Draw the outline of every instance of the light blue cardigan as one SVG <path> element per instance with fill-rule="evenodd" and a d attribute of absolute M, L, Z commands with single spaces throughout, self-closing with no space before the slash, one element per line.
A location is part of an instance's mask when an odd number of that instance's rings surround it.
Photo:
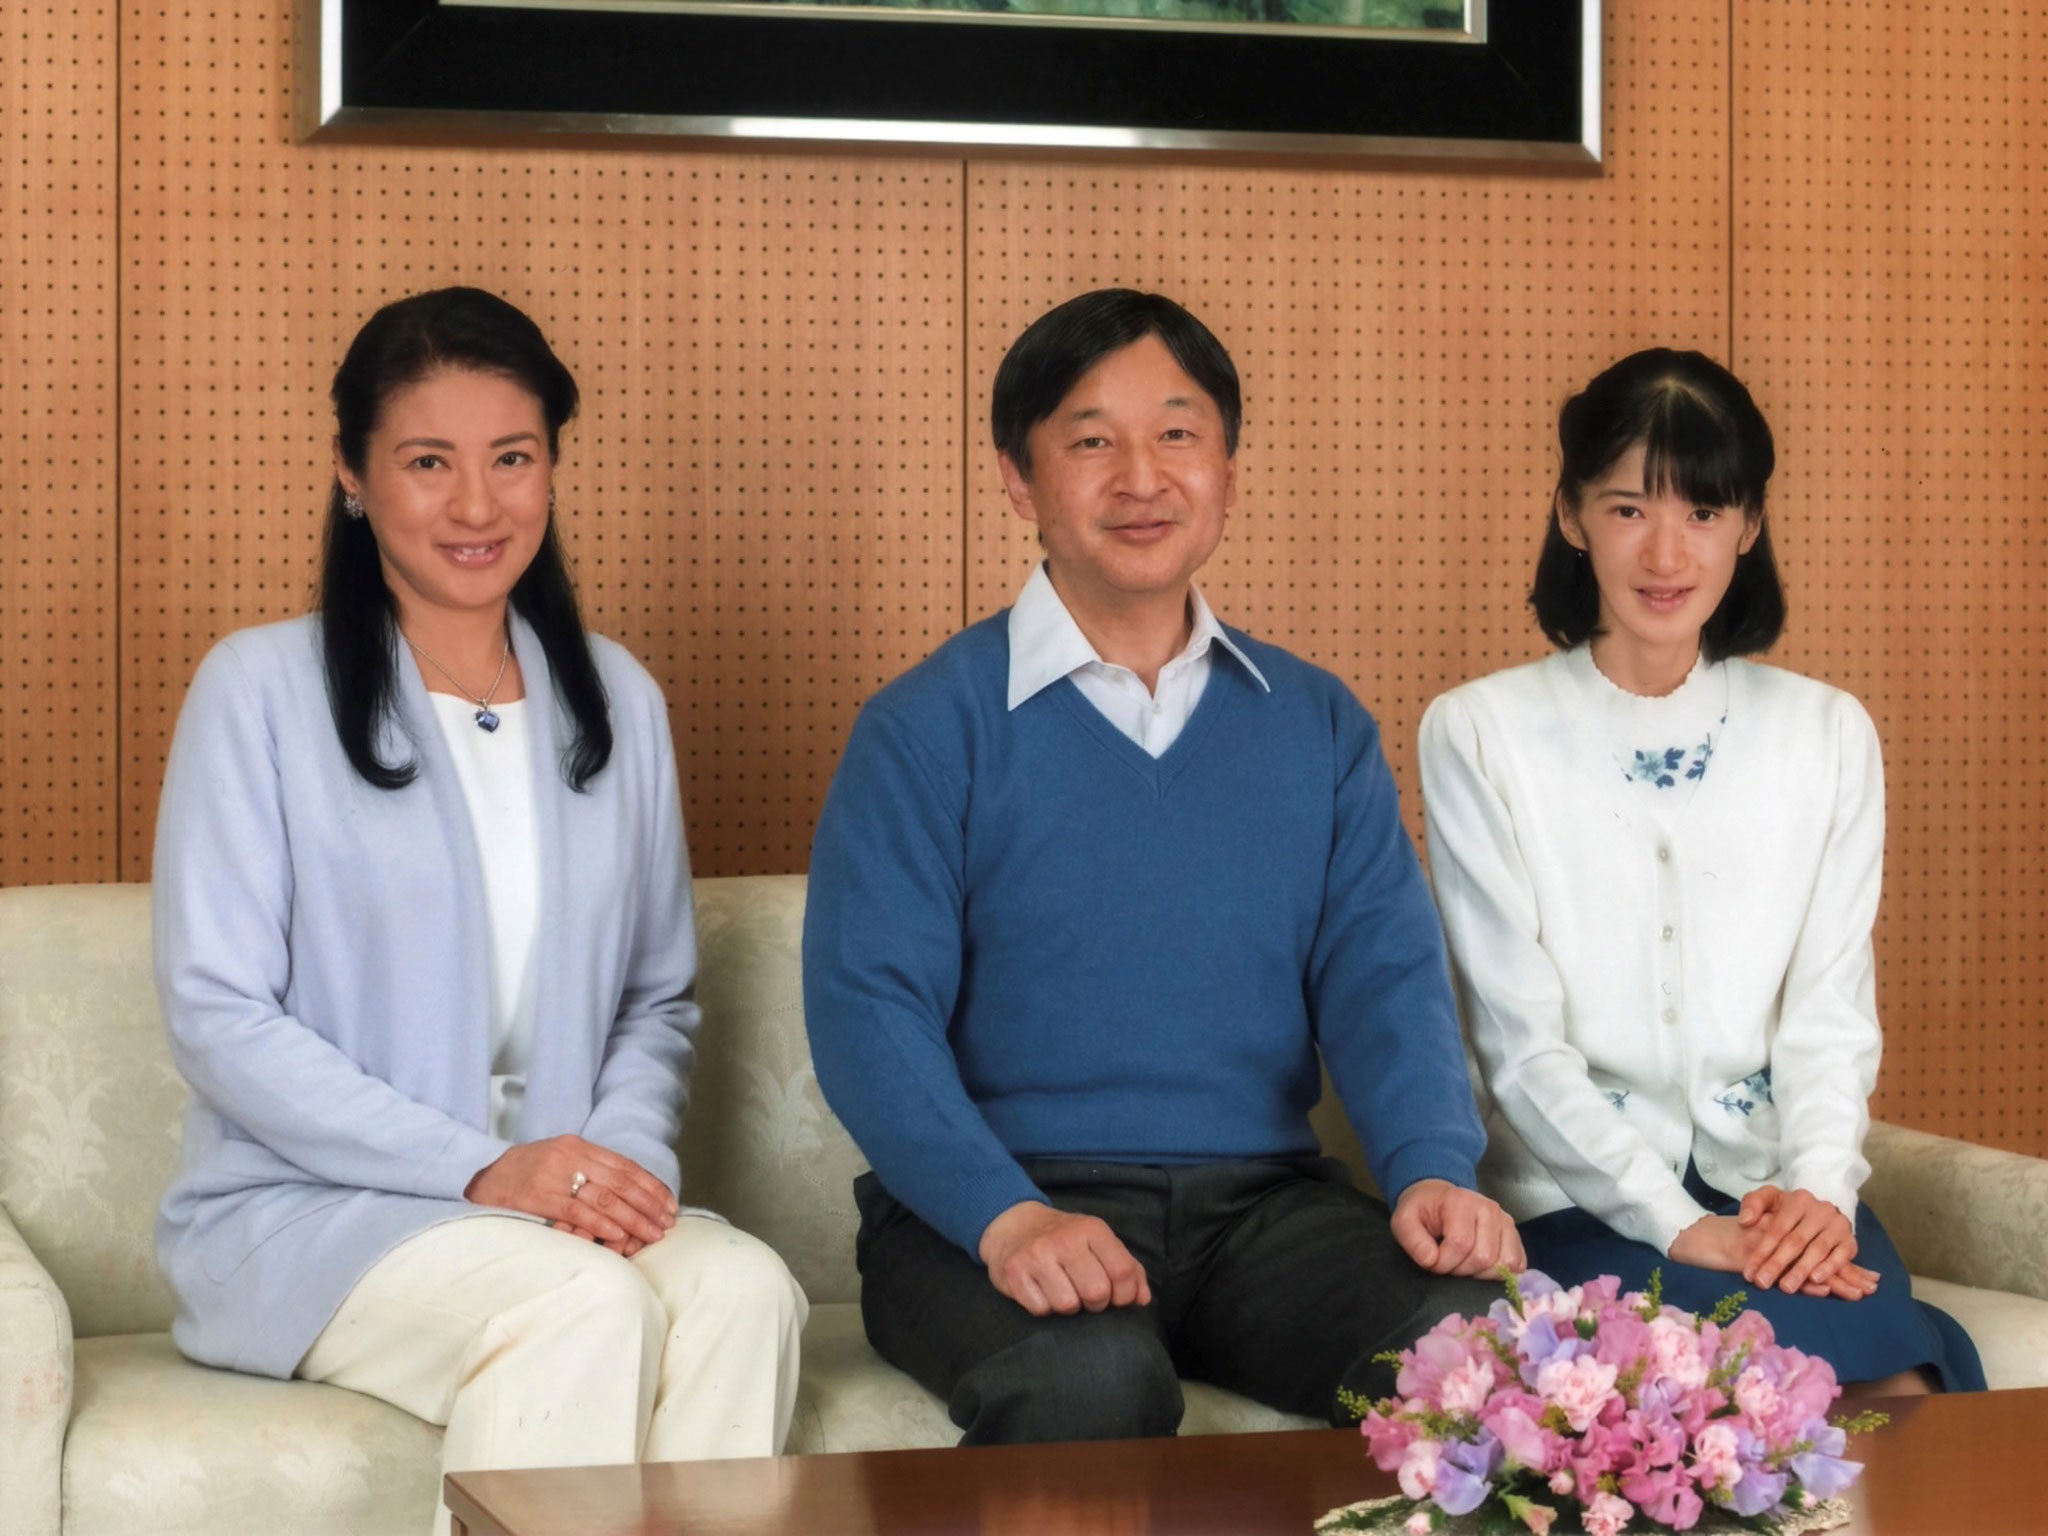
<path fill-rule="evenodd" d="M 230 635 L 203 661 L 180 715 L 163 789 L 153 872 L 155 970 L 175 1062 L 191 1087 L 180 1167 L 160 1206 L 156 1252 L 177 1303 L 173 1337 L 191 1359 L 250 1372 L 288 1377 L 360 1276 L 397 1243 L 439 1222 L 480 1212 L 461 1197 L 469 1179 L 508 1147 L 486 1132 L 490 982 L 486 903 L 469 811 L 416 667 L 398 656 L 399 702 L 380 744 L 384 762 L 418 762 L 415 782 L 391 792 L 362 781 L 341 751 L 325 689 L 319 620 L 310 617 Z M 514 645 L 527 686 L 540 874 L 538 1026 L 526 1083 L 524 1138 L 574 1132 L 631 1158 L 677 1189 L 676 1143 L 698 1017 L 690 888 L 665 700 L 651 678 L 616 644 L 592 638 L 616 737 L 610 764 L 579 794 L 565 784 L 560 756 L 573 731 L 534 632 L 515 620 Z"/>

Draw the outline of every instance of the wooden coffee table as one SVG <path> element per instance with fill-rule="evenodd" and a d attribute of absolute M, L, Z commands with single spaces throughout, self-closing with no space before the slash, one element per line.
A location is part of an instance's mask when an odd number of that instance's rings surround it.
<path fill-rule="evenodd" d="M 454 1474 L 447 1479 L 447 1501 L 466 1536 L 1306 1536 L 1316 1516 L 1337 1505 L 1396 1492 L 1391 1478 L 1375 1469 L 1355 1431 L 1309 1431 L 1108 1443 L 823 1455 L 629 1467 Z M 1855 1536 L 2017 1536 L 2048 1529 L 2041 1479 L 2048 1462 L 2048 1389 L 1871 1402 L 1894 1415 L 1889 1427 L 1854 1444 L 1868 1467 L 1852 1494 Z"/>

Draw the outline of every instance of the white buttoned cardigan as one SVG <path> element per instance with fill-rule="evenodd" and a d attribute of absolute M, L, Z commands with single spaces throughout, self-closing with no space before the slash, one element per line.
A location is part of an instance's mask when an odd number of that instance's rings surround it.
<path fill-rule="evenodd" d="M 1584 646 L 1460 686 L 1432 703 L 1421 724 L 1420 755 L 1430 861 L 1490 1139 L 1480 1181 L 1519 1220 L 1574 1205 L 1660 1252 L 1706 1211 L 1681 1187 L 1688 1157 L 1710 1185 L 1736 1197 L 1764 1183 L 1808 1190 L 1852 1216 L 1868 1167 L 1861 1150 L 1880 1051 L 1871 933 L 1879 899 L 1883 836 L 1883 775 L 1876 733 L 1863 707 L 1845 692 L 1767 665 L 1726 661 L 1728 710 L 1707 771 L 1677 814 L 1661 817 L 1612 760 L 1597 690 L 1605 686 Z"/>

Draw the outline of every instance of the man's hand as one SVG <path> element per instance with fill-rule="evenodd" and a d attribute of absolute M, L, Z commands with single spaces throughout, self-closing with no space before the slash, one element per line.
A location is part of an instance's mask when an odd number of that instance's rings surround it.
<path fill-rule="evenodd" d="M 1393 1212 L 1391 1228 L 1396 1239 L 1418 1267 L 1438 1275 L 1491 1276 L 1503 1263 L 1514 1273 L 1527 1267 L 1523 1247 L 1512 1219 L 1494 1201 L 1442 1179 L 1422 1179 L 1403 1190 Z"/>
<path fill-rule="evenodd" d="M 1766 1184 L 1745 1195 L 1737 1220 L 1749 1240 L 1748 1255 L 1741 1267 L 1745 1280 L 1762 1287 L 1776 1285 L 1786 1293 L 1831 1294 L 1854 1300 L 1875 1291 L 1878 1277 L 1874 1272 L 1851 1262 L 1858 1249 L 1851 1220 L 1838 1208 L 1800 1188 L 1787 1191 Z"/>
<path fill-rule="evenodd" d="M 990 1222 L 979 1241 L 979 1254 L 996 1289 L 1035 1316 L 1101 1311 L 1110 1306 L 1149 1305 L 1151 1296 L 1147 1274 L 1106 1223 L 1097 1218 L 1060 1211 L 1036 1201 L 1024 1201 L 1007 1209 Z"/>

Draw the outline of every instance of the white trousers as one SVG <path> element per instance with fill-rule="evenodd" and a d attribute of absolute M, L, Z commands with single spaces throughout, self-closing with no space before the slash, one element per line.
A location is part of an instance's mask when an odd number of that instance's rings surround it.
<path fill-rule="evenodd" d="M 467 1217 L 436 1226 L 395 1247 L 362 1277 L 297 1368 L 296 1375 L 374 1396 L 445 1429 L 443 1472 L 776 1455 L 792 1420 L 807 1300 L 779 1257 L 761 1241 L 719 1221 L 682 1214 L 668 1233 L 630 1260 L 536 1222 L 496 1216 Z M 447 1536 L 450 1514 L 438 1502 L 433 1532 Z"/>

